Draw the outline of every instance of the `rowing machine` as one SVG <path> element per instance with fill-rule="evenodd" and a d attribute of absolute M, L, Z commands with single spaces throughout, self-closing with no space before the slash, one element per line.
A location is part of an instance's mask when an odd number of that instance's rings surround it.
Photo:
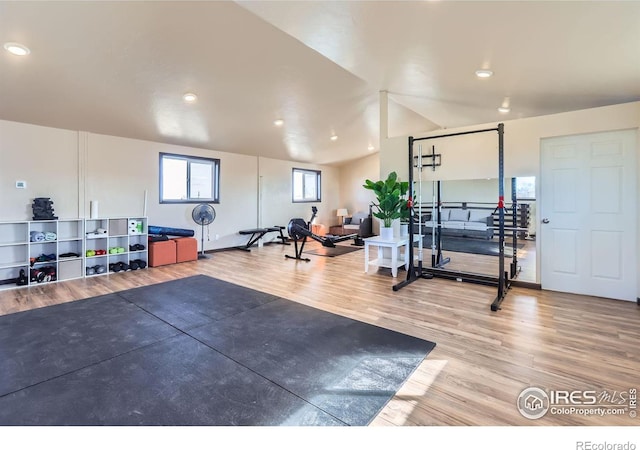
<path fill-rule="evenodd" d="M 294 241 L 295 251 L 295 256 L 285 255 L 286 258 L 307 261 L 307 262 L 311 260 L 308 258 L 303 258 L 302 255 L 305 243 L 307 242 L 307 237 L 321 243 L 325 247 L 336 247 L 335 243 L 351 239 L 357 238 L 357 234 L 353 234 L 342 236 L 335 236 L 331 237 L 327 236 L 319 236 L 311 231 L 311 225 L 317 214 L 317 209 L 314 205 L 312 208 L 312 216 L 309 222 L 305 222 L 303 218 L 295 218 L 291 219 L 287 227 L 287 230 L 290 238 Z M 300 240 L 301 242 L 300 246 L 297 245 Z"/>

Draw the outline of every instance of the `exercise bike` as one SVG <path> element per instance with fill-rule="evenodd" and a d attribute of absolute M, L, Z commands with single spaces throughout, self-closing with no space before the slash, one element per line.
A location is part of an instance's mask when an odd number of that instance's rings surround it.
<path fill-rule="evenodd" d="M 336 247 L 335 243 L 351 239 L 355 239 L 358 237 L 357 233 L 343 236 L 321 236 L 314 234 L 311 230 L 312 223 L 317 214 L 317 207 L 313 206 L 311 219 L 306 223 L 303 218 L 294 218 L 289 221 L 287 228 L 288 234 L 291 240 L 293 240 L 295 248 L 295 256 L 285 255 L 285 258 L 292 259 L 301 260 L 309 262 L 310 258 L 303 258 L 302 255 L 305 243 L 307 242 L 307 237 L 321 243 L 325 247 Z M 297 243 L 301 242 L 299 246 Z"/>

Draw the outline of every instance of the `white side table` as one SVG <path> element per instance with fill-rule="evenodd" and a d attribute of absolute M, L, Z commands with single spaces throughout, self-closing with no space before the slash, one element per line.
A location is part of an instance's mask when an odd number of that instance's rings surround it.
<path fill-rule="evenodd" d="M 371 264 L 380 267 L 391 268 L 393 278 L 397 276 L 397 268 L 403 265 L 408 269 L 409 257 L 409 253 L 406 248 L 401 258 L 399 258 L 399 252 L 401 247 L 406 247 L 409 241 L 409 237 L 395 237 L 391 240 L 385 240 L 378 236 L 367 238 L 364 239 L 365 247 L 365 273 L 368 273 L 368 269 Z M 378 247 L 378 258 L 371 261 L 369 259 L 369 246 L 374 246 Z M 391 248 L 391 258 L 384 258 L 382 248 Z M 414 235 L 414 243 L 420 239 L 420 235 Z"/>

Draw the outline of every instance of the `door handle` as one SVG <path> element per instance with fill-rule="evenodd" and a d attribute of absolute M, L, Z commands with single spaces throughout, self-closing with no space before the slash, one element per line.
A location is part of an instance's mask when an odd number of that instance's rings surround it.
<path fill-rule="evenodd" d="M 542 219 L 542 223 L 545 224 L 547 224 L 551 221 L 547 218 L 543 218 L 545 219 Z"/>

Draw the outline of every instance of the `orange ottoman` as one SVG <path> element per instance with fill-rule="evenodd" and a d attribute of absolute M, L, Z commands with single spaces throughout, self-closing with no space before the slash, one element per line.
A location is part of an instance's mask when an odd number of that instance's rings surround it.
<path fill-rule="evenodd" d="M 198 259 L 197 241 L 195 238 L 185 237 L 180 238 L 175 238 L 171 239 L 176 242 L 176 262 L 181 263 L 179 262 L 194 261 Z"/>
<path fill-rule="evenodd" d="M 152 267 L 176 263 L 176 242 L 173 240 L 169 240 L 165 241 L 161 241 L 149 242 L 149 266 Z"/>

